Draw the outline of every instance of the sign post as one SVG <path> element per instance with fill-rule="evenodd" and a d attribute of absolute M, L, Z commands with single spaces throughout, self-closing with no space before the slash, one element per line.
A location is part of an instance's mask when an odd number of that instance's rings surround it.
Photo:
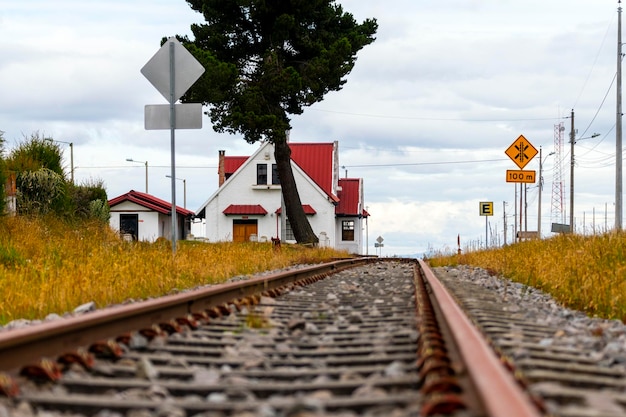
<path fill-rule="evenodd" d="M 384 244 L 382 243 L 384 240 L 382 236 L 378 236 L 376 240 L 375 247 L 376 248 L 378 248 L 379 256 L 383 255 L 382 254 L 382 247 L 384 247 Z"/>
<path fill-rule="evenodd" d="M 142 67 L 141 72 L 165 98 L 169 102 L 169 106 L 145 106 L 145 130 L 170 129 L 171 147 L 171 167 L 172 219 L 171 232 L 172 252 L 176 253 L 177 227 L 175 157 L 175 129 L 200 129 L 202 125 L 202 105 L 198 103 L 186 104 L 175 104 L 181 97 L 206 70 L 193 56 L 175 37 L 170 37 L 150 60 Z M 164 123 L 164 117 L 167 113 L 169 107 L 169 123 Z"/>
<path fill-rule="evenodd" d="M 488 216 L 493 216 L 493 202 L 480 202 L 479 205 L 479 212 L 481 216 L 485 216 L 485 248 L 489 247 L 488 246 Z"/>
<path fill-rule="evenodd" d="M 505 151 L 506 154 L 521 170 L 507 170 L 506 175 L 506 181 L 509 182 L 520 183 L 520 232 L 522 228 L 523 211 L 522 202 L 523 198 L 522 187 L 522 183 L 535 183 L 535 171 L 524 171 L 523 169 L 538 153 L 537 149 L 521 134 Z"/>

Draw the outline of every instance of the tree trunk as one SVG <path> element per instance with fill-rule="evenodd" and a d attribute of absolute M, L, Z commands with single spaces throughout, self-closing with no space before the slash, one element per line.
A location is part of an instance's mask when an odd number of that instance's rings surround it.
<path fill-rule="evenodd" d="M 275 139 L 274 143 L 275 151 L 275 157 L 285 206 L 285 210 L 281 215 L 287 215 L 297 243 L 312 244 L 317 244 L 318 240 L 305 214 L 296 185 L 291 164 L 291 151 L 287 142 L 286 137 Z"/>

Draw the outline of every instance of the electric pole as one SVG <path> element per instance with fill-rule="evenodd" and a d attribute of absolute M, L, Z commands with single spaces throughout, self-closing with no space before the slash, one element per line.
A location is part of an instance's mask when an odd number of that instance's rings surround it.
<path fill-rule="evenodd" d="M 570 233 L 574 234 L 574 163 L 575 165 L 574 156 L 575 133 L 574 126 L 574 111 L 572 108 L 571 115 L 571 125 L 570 140 L 571 148 L 570 155 L 571 159 L 570 168 Z"/>
<path fill-rule="evenodd" d="M 503 201 L 503 222 L 504 226 L 503 230 L 504 234 L 504 246 L 508 245 L 507 244 L 507 227 L 506 208 L 506 203 L 507 202 Z"/>
<path fill-rule="evenodd" d="M 538 213 L 537 238 L 541 240 L 541 228 L 542 196 L 543 181 L 542 178 L 542 148 L 540 145 L 539 156 L 539 186 L 538 193 L 539 191 L 538 200 Z"/>
<path fill-rule="evenodd" d="M 622 54 L 621 27 L 621 0 L 619 0 L 618 13 L 617 56 L 617 82 L 616 87 L 617 93 L 616 108 L 617 106 L 616 117 L 616 177 L 615 200 L 615 230 L 619 232 L 622 228 L 622 90 L 622 68 L 621 70 Z"/>

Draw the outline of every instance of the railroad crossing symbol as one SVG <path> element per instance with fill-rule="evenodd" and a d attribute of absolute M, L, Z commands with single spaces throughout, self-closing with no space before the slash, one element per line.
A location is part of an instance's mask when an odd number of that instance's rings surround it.
<path fill-rule="evenodd" d="M 509 147 L 505 152 L 513 162 L 517 164 L 520 169 L 523 169 L 531 159 L 535 157 L 538 152 L 536 148 L 521 134 Z"/>

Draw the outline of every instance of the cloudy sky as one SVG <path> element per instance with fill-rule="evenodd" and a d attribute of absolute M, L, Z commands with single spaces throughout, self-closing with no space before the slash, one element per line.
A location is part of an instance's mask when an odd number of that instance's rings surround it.
<path fill-rule="evenodd" d="M 505 216 L 509 243 L 513 232 L 516 187 L 505 180 L 506 170 L 518 169 L 504 151 L 522 134 L 543 154 L 542 235 L 550 237 L 550 223 L 570 223 L 570 111 L 575 111 L 575 223 L 578 231 L 602 230 L 614 226 L 617 23 L 617 1 L 555 0 L 528 0 L 524 2 L 505 0 L 392 0 L 340 0 L 340 4 L 359 21 L 375 17 L 380 25 L 376 41 L 362 50 L 344 88 L 292 119 L 292 141 L 338 141 L 343 175 L 364 178 L 366 205 L 371 215 L 368 225 L 369 254 L 375 253 L 374 242 L 379 235 L 384 238 L 383 256 L 455 250 L 459 234 L 463 248 L 504 241 Z M 164 99 L 139 71 L 159 48 L 161 37 L 188 34 L 191 23 L 204 21 L 182 0 L 111 0 L 104 2 L 77 0 L 0 0 L 0 130 L 4 132 L 8 150 L 35 132 L 73 145 L 75 181 L 104 180 L 110 199 L 133 189 L 145 191 L 145 160 L 148 164 L 149 193 L 169 201 L 170 131 L 144 129 L 144 105 L 165 103 Z M 217 188 L 217 154 L 223 148 L 227 155 L 250 155 L 256 148 L 237 136 L 215 133 L 206 118 L 203 129 L 176 131 L 177 177 L 186 181 L 186 207 L 195 211 Z M 527 230 L 537 230 L 539 190 L 536 182 L 525 189 Z M 560 159 L 555 157 L 555 132 L 561 122 L 564 128 Z M 479 202 L 494 202 L 494 216 L 479 216 Z M 177 183 L 177 202 L 183 205 L 183 181 Z M 539 171 L 539 155 L 524 169 Z M 61 143 L 69 170 L 70 147 Z"/>

